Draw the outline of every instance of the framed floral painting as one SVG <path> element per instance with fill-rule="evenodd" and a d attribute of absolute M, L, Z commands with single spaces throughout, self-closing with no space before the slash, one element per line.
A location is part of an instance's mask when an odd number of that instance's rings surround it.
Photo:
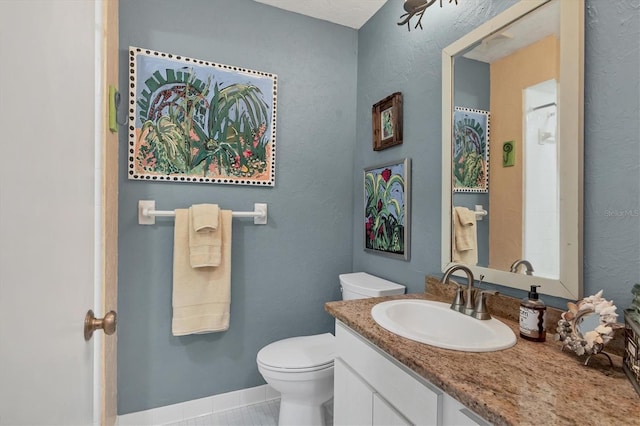
<path fill-rule="evenodd" d="M 211 183 L 271 186 L 275 185 L 277 76 L 273 74 L 130 46 L 129 55 L 129 127 L 128 178 L 136 180 Z"/>
<path fill-rule="evenodd" d="M 408 157 L 400 161 L 391 162 L 364 169 L 364 251 L 404 260 L 410 260 L 410 251 L 409 231 L 410 225 L 410 188 L 411 162 Z"/>

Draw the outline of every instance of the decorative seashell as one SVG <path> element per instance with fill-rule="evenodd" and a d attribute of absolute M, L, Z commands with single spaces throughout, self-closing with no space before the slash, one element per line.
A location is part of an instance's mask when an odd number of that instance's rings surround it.
<path fill-rule="evenodd" d="M 600 311 L 596 310 L 596 312 L 600 313 L 600 315 L 610 315 L 615 314 L 616 308 L 615 304 L 610 306 L 602 307 Z"/>
<path fill-rule="evenodd" d="M 587 344 L 587 346 L 592 347 L 597 341 L 597 338 L 599 338 L 599 333 L 594 330 L 593 330 L 586 333 L 585 332 L 584 338 Z M 599 343 L 601 343 L 602 342 L 597 342 Z"/>
<path fill-rule="evenodd" d="M 584 302 L 586 303 L 579 304 L 579 311 L 584 311 L 589 310 L 594 311 L 595 306 L 594 304 L 589 302 Z"/>
<path fill-rule="evenodd" d="M 609 327 L 602 325 L 598 325 L 600 326 L 596 327 L 595 331 L 600 334 L 608 335 L 613 331 L 611 327 Z"/>
<path fill-rule="evenodd" d="M 612 304 L 612 303 L 605 300 L 597 300 L 599 301 L 594 301 L 594 310 L 597 312 L 599 312 Z"/>
<path fill-rule="evenodd" d="M 562 342 L 563 348 L 567 348 L 574 352 L 579 356 L 596 354 L 602 351 L 605 344 L 609 342 L 613 338 L 614 330 L 620 326 L 617 323 L 617 318 L 616 307 L 613 302 L 607 300 L 602 297 L 603 292 L 601 289 L 599 292 L 574 303 L 570 302 L 567 303 L 568 311 L 561 314 L 561 318 L 558 323 L 556 339 Z M 574 330 L 576 318 L 580 315 L 590 314 L 588 313 L 593 312 L 598 315 L 599 325 L 593 330 L 587 331 L 580 335 Z M 637 313 L 640 320 L 640 305 Z"/>

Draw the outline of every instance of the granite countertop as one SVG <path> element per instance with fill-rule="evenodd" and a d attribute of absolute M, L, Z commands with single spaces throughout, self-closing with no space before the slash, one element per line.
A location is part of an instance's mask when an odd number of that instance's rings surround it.
<path fill-rule="evenodd" d="M 494 315 L 512 328 L 518 339 L 516 345 L 506 350 L 483 353 L 470 353 L 443 349 L 412 341 L 394 334 L 377 325 L 370 314 L 371 308 L 382 301 L 407 298 L 416 299 L 443 300 L 442 295 L 424 293 L 355 300 L 330 302 L 325 305 L 326 311 L 412 370 L 438 387 L 487 420 L 497 425 L 558 425 L 562 424 L 599 425 L 640 425 L 640 398 L 622 370 L 622 358 L 612 354 L 614 368 L 610 367 L 605 357 L 601 355 L 591 359 L 588 366 L 584 366 L 584 358 L 579 358 L 572 353 L 560 351 L 560 344 L 548 333 L 546 343 L 532 342 L 520 338 L 517 322 L 505 316 Z"/>

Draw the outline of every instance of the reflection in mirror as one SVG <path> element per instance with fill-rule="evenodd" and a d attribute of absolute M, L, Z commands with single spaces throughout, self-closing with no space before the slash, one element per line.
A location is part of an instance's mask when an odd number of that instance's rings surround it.
<path fill-rule="evenodd" d="M 583 1 L 529 0 L 520 2 L 461 38 L 443 50 L 443 268 L 452 262 L 468 264 L 476 274 L 484 274 L 489 282 L 523 289 L 536 282 L 542 284 L 541 293 L 572 299 L 581 297 L 582 252 L 581 243 L 582 197 L 581 163 L 582 149 Z M 512 273 L 511 266 L 517 259 L 525 259 L 535 267 L 535 282 L 531 276 Z M 478 205 L 489 214 L 483 217 L 473 213 Z"/>
<path fill-rule="evenodd" d="M 536 266 L 536 275 L 558 279 L 559 254 L 557 152 L 557 103 L 556 86 L 559 81 L 559 45 L 560 41 L 559 4 L 557 0 L 542 6 L 485 38 L 453 58 L 454 74 L 454 109 L 486 110 L 491 112 L 490 128 L 485 125 L 486 142 L 462 144 L 476 149 L 464 158 L 456 154 L 459 144 L 457 112 L 454 112 L 454 141 L 452 164 L 454 187 L 453 206 L 469 207 L 480 203 L 489 211 L 487 220 L 477 223 L 477 265 L 507 271 L 515 259 L 525 258 Z M 487 157 L 481 170 L 491 171 L 486 176 L 478 177 L 478 181 L 490 180 L 489 189 L 475 193 L 461 189 L 461 176 L 476 180 L 471 170 L 478 156 Z M 502 154 L 504 142 L 508 142 L 512 161 L 507 165 Z M 472 128 L 465 131 L 466 138 L 476 135 Z M 456 247 L 453 243 L 451 252 L 455 259 Z M 470 115 L 464 121 L 476 123 Z M 490 151 L 481 144 L 491 143 Z M 487 150 L 492 155 L 484 155 Z"/>
<path fill-rule="evenodd" d="M 575 323 L 576 335 L 584 340 L 590 331 L 595 331 L 600 324 L 600 315 L 593 311 L 586 311 L 576 318 Z"/>

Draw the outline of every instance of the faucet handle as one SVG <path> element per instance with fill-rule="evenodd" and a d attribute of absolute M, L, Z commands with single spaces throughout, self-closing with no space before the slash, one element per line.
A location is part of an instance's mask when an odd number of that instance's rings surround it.
<path fill-rule="evenodd" d="M 464 310 L 465 303 L 464 292 L 464 286 L 463 286 L 453 281 L 449 281 L 451 282 L 455 284 L 456 284 L 456 293 L 453 301 L 450 307 L 451 309 L 456 311 L 461 312 Z"/>
<path fill-rule="evenodd" d="M 496 295 L 500 293 L 498 291 L 488 290 L 484 290 L 479 293 L 476 303 L 475 310 L 473 315 L 476 319 L 485 320 L 491 319 L 491 316 L 488 311 L 486 304 L 486 295 Z"/>

